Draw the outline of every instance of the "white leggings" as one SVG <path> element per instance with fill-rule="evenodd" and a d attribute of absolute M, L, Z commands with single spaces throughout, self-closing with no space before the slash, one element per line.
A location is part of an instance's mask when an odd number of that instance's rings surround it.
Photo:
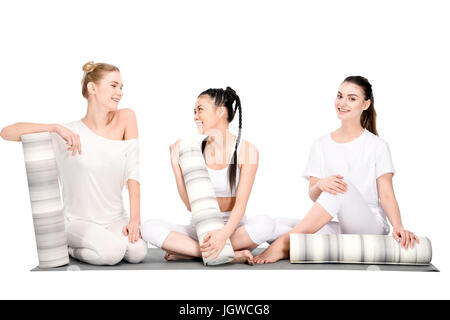
<path fill-rule="evenodd" d="M 336 195 L 326 192 L 322 192 L 316 201 L 333 217 L 337 218 L 339 222 L 331 221 L 316 233 L 323 234 L 376 234 L 385 235 L 389 233 L 389 227 L 385 221 L 372 212 L 365 200 L 355 186 L 345 178 L 344 180 L 347 184 L 347 191 L 342 194 L 340 193 Z M 273 236 L 268 242 L 270 243 L 274 241 L 279 237 L 287 233 L 299 223 L 300 219 L 288 218 L 275 218 L 275 228 Z"/>
<path fill-rule="evenodd" d="M 195 227 L 192 223 L 188 225 L 183 225 L 167 222 L 160 220 L 153 219 L 145 222 L 141 227 L 141 233 L 144 240 L 153 245 L 159 248 L 161 248 L 170 231 L 174 231 L 188 236 L 193 239 L 198 241 L 198 239 Z M 275 226 L 272 218 L 263 215 L 259 215 L 247 219 L 244 217 L 241 221 L 238 227 L 243 225 L 252 241 L 253 242 L 258 245 L 267 241 L 272 238 Z M 225 224 L 228 220 L 229 212 L 222 212 L 223 217 Z"/>
<path fill-rule="evenodd" d="M 147 253 L 148 249 L 147 243 L 141 239 L 134 243 L 129 242 L 128 236 L 123 235 L 122 230 L 124 226 L 128 224 L 128 218 L 124 218 L 105 227 L 94 223 L 80 220 L 66 220 L 66 228 L 68 240 L 69 254 L 76 259 L 90 264 L 99 265 L 115 265 L 124 259 L 131 263 L 139 263 L 144 259 Z"/>

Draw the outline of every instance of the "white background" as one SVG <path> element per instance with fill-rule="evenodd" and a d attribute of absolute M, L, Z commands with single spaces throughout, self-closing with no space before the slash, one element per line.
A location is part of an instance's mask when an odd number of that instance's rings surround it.
<path fill-rule="evenodd" d="M 1 54 L 0 65 L 0 128 L 16 122 L 64 123 L 84 117 L 86 103 L 80 92 L 81 66 L 89 60 L 112 63 L 120 68 L 124 83 L 124 96 L 120 107 L 132 108 L 137 113 L 141 146 L 142 219 L 159 218 L 182 223 L 189 221 L 189 216 L 178 196 L 169 161 L 169 145 L 184 134 L 194 132 L 193 109 L 197 95 L 207 88 L 232 86 L 241 97 L 243 109 L 243 137 L 257 146 L 260 152 L 260 165 L 246 215 L 265 214 L 273 216 L 301 217 L 312 204 L 307 195 L 307 181 L 301 178 L 311 144 L 316 138 L 337 128 L 339 124 L 332 107 L 339 83 L 348 75 L 365 75 L 373 84 L 380 136 L 389 143 L 396 171 L 394 185 L 405 227 L 420 235 L 428 236 L 433 244 L 433 263 L 442 273 L 339 271 L 224 271 L 30 272 L 38 263 L 21 144 L 0 140 L 0 222 L 0 298 L 7 298 L 260 299 L 370 298 L 381 299 L 414 298 L 448 298 L 450 259 L 448 253 L 449 203 L 449 161 L 447 125 L 449 121 L 449 12 L 445 1 L 243 1 L 88 1 L 67 2 L 42 0 L 5 2 L 0 5 Z M 230 128 L 236 133 L 237 121 Z"/>

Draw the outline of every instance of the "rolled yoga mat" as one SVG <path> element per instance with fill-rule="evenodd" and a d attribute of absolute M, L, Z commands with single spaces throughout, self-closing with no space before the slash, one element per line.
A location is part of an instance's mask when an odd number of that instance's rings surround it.
<path fill-rule="evenodd" d="M 333 235 L 317 234 L 290 234 L 290 263 L 348 263 L 371 264 L 393 264 L 416 265 L 429 265 L 432 257 L 432 249 L 430 240 L 426 237 L 419 237 L 419 243 L 415 243 L 413 248 L 404 249 L 392 236 L 382 235 L 331 234 Z"/>
<path fill-rule="evenodd" d="M 39 264 L 39 268 L 48 268 L 61 266 L 69 263 L 69 259 L 67 245 L 67 237 L 65 229 L 65 223 L 59 186 L 56 160 L 52 145 L 52 140 L 49 132 L 43 132 L 41 133 L 28 134 L 21 136 L 27 176 L 33 218 Z"/>
<path fill-rule="evenodd" d="M 179 164 L 183 173 L 185 183 L 191 208 L 192 216 L 192 221 L 195 226 L 200 245 L 202 244 L 204 236 L 210 231 L 221 229 L 225 224 L 220 214 L 220 210 L 204 159 L 202 153 L 200 143 L 194 140 L 186 139 L 180 140 L 179 160 Z M 216 259 L 211 260 L 211 257 L 205 258 L 203 253 L 203 262 L 207 265 L 217 265 L 229 262 L 234 259 L 234 251 L 228 238 L 225 245 Z"/>

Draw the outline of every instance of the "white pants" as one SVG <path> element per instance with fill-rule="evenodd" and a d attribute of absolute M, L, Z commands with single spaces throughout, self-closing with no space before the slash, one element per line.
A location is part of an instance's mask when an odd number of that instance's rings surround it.
<path fill-rule="evenodd" d="M 147 253 L 148 249 L 147 243 L 141 239 L 134 243 L 129 242 L 128 236 L 123 235 L 122 230 L 128 223 L 127 217 L 104 227 L 95 223 L 79 220 L 66 220 L 66 228 L 68 240 L 69 254 L 76 259 L 90 264 L 99 265 L 115 265 L 124 259 L 131 263 L 139 263 L 144 259 Z"/>
<path fill-rule="evenodd" d="M 340 193 L 336 195 L 326 192 L 322 192 L 316 201 L 333 217 L 337 218 L 338 222 L 332 221 L 316 232 L 322 234 L 376 234 L 385 235 L 389 233 L 389 227 L 382 217 L 376 215 L 369 207 L 356 187 L 350 181 L 343 179 L 347 184 L 347 191 L 342 194 Z M 268 242 L 270 243 L 274 241 L 279 237 L 287 233 L 299 223 L 300 219 L 288 218 L 275 218 L 275 228 L 273 236 Z"/>
<path fill-rule="evenodd" d="M 157 247 L 161 248 L 170 231 L 178 232 L 198 241 L 198 239 L 195 227 L 192 223 L 188 225 L 183 225 L 167 222 L 160 220 L 153 219 L 145 222 L 141 227 L 141 233 L 144 240 Z M 244 217 L 241 221 L 238 227 L 243 225 L 252 241 L 253 242 L 258 245 L 267 241 L 272 238 L 275 226 L 272 218 L 263 215 L 259 215 L 248 219 Z M 230 212 L 222 212 L 223 217 L 225 224 L 228 220 Z"/>

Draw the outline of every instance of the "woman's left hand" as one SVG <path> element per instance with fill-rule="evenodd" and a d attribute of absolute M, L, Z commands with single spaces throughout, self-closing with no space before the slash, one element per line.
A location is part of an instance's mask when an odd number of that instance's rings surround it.
<path fill-rule="evenodd" d="M 397 242 L 401 242 L 401 246 L 406 249 L 408 249 L 409 245 L 412 249 L 414 246 L 414 244 L 416 240 L 418 244 L 419 242 L 419 238 L 413 233 L 407 230 L 403 229 L 398 229 L 394 228 L 392 235 Z"/>
<path fill-rule="evenodd" d="M 122 231 L 125 236 L 129 236 L 128 237 L 129 242 L 134 243 L 138 241 L 141 237 L 140 228 L 140 221 L 132 221 L 130 220 L 129 224 L 125 226 L 124 226 Z"/>
<path fill-rule="evenodd" d="M 227 239 L 227 235 L 221 230 L 215 230 L 207 233 L 203 239 L 203 243 L 200 247 L 200 251 L 203 253 L 206 252 L 203 258 L 207 258 L 212 256 L 211 260 L 215 260 L 218 256 L 224 247 Z"/>

